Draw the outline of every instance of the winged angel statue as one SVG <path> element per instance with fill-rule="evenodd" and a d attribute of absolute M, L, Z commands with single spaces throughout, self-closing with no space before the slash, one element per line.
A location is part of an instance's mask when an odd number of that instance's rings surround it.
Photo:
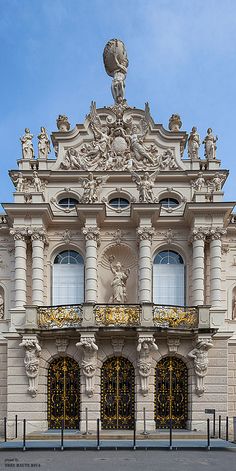
<path fill-rule="evenodd" d="M 131 172 L 133 181 L 135 181 L 137 188 L 139 192 L 139 201 L 142 202 L 148 203 L 152 203 L 156 202 L 153 192 L 153 188 L 154 186 L 155 180 L 159 172 L 159 169 L 154 172 L 150 174 L 146 171 L 143 175 L 139 175 L 135 172 Z"/>

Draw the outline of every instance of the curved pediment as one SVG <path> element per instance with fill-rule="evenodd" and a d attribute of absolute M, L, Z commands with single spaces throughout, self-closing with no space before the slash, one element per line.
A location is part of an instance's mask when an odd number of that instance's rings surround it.
<path fill-rule="evenodd" d="M 52 133 L 52 141 L 57 154 L 57 159 L 51 170 L 74 170 L 97 171 L 117 171 L 126 170 L 133 171 L 146 170 L 155 171 L 185 169 L 180 157 L 186 141 L 186 134 L 182 132 L 171 132 L 164 129 L 162 125 L 155 125 L 151 117 L 148 104 L 145 105 L 145 110 L 128 107 L 126 102 L 105 108 L 96 109 L 96 104 L 92 101 L 90 112 L 85 121 L 84 125 L 78 125 L 71 131 Z"/>

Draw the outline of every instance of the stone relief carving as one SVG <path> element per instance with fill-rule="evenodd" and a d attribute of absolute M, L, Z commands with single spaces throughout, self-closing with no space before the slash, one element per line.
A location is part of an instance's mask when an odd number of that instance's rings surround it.
<path fill-rule="evenodd" d="M 130 232 L 126 232 L 120 229 L 115 230 L 117 231 L 111 232 L 107 231 L 106 234 L 106 235 L 111 236 L 114 241 L 114 242 L 116 246 L 121 245 L 121 244 L 123 240 L 129 233 Z"/>
<path fill-rule="evenodd" d="M 32 181 L 34 188 L 35 192 L 42 192 L 43 190 L 42 182 L 38 175 L 38 172 L 36 171 L 33 172 L 33 177 Z"/>
<path fill-rule="evenodd" d="M 111 285 L 113 293 L 109 301 L 109 302 L 122 304 L 126 302 L 127 298 L 126 285 L 130 272 L 129 268 L 124 269 L 119 261 L 115 262 L 115 257 L 111 255 L 109 259 L 111 272 L 113 273 L 114 277 L 111 283 Z"/>
<path fill-rule="evenodd" d="M 22 343 L 21 341 L 20 346 L 25 348 L 25 355 L 24 362 L 27 376 L 29 380 L 29 386 L 28 391 L 32 397 L 35 397 L 37 393 L 37 381 L 39 370 L 39 357 L 41 353 L 41 348 L 38 342 L 37 338 L 23 338 Z"/>
<path fill-rule="evenodd" d="M 44 127 L 41 127 L 41 131 L 39 135 L 38 136 L 38 158 L 41 159 L 46 159 L 48 158 L 48 154 L 51 152 L 50 143 L 46 130 Z"/>
<path fill-rule="evenodd" d="M 33 136 L 28 128 L 27 129 L 26 127 L 24 136 L 21 137 L 20 140 L 22 144 L 22 158 L 25 159 L 33 159 L 34 157 L 34 150 L 32 141 L 33 137 Z"/>
<path fill-rule="evenodd" d="M 87 141 L 77 148 L 71 147 L 65 151 L 64 158 L 60 165 L 61 168 L 66 170 L 73 169 L 93 171 L 98 170 L 104 171 L 111 170 L 149 170 L 153 171 L 158 169 L 163 170 L 174 170 L 178 168 L 173 151 L 169 148 L 160 153 L 154 143 L 145 144 L 145 141 L 149 134 L 150 126 L 150 112 L 148 104 L 145 105 L 145 112 L 142 118 L 133 117 L 129 115 L 125 104 L 112 106 L 107 115 L 99 115 L 97 111 L 95 102 L 92 102 L 88 119 L 89 125 L 94 137 L 92 141 Z"/>
<path fill-rule="evenodd" d="M 154 229 L 151 227 L 145 227 L 142 226 L 138 227 L 136 232 L 138 237 L 139 241 L 142 240 L 150 240 L 148 241 L 152 242 L 152 238 L 154 233 Z"/>
<path fill-rule="evenodd" d="M 69 342 L 67 338 L 56 338 L 56 345 L 58 353 L 65 353 L 67 349 Z"/>
<path fill-rule="evenodd" d="M 157 346 L 153 337 L 142 337 L 140 336 L 138 341 L 137 350 L 139 357 L 137 364 L 139 371 L 141 385 L 140 391 L 145 397 L 148 393 L 149 389 L 149 378 L 151 371 L 152 357 L 151 353 L 158 350 L 158 346 Z"/>
<path fill-rule="evenodd" d="M 85 390 L 88 397 L 92 397 L 94 390 L 94 376 L 96 371 L 97 365 L 97 356 L 98 346 L 96 345 L 94 336 L 90 336 L 88 337 L 82 337 L 80 342 L 76 343 L 76 348 L 82 348 L 83 353 L 83 357 L 81 365 L 83 373 L 85 377 L 85 383 L 86 381 Z"/>
<path fill-rule="evenodd" d="M 124 338 L 118 337 L 112 337 L 111 340 L 112 345 L 114 353 L 115 354 L 121 354 L 124 346 Z"/>
<path fill-rule="evenodd" d="M 218 139 L 218 137 L 213 135 L 212 130 L 211 128 L 208 128 L 206 137 L 204 139 L 202 143 L 205 145 L 205 150 L 204 154 L 206 159 L 208 160 L 212 160 L 216 159 L 216 150 L 217 148 L 216 143 Z"/>
<path fill-rule="evenodd" d="M 124 101 L 125 93 L 125 80 L 127 72 L 128 62 L 127 53 L 124 44 L 121 40 L 113 39 L 108 41 L 104 49 L 103 56 L 104 63 L 105 69 L 108 75 L 113 77 L 112 85 L 111 89 L 112 93 L 115 103 L 121 103 Z"/>
<path fill-rule="evenodd" d="M 98 201 L 99 191 L 102 184 L 106 182 L 108 178 L 108 176 L 99 177 L 95 177 L 91 171 L 88 175 L 88 178 L 81 179 L 81 177 L 79 180 L 82 184 L 83 190 L 83 194 L 80 201 L 82 203 L 94 203 Z"/>
<path fill-rule="evenodd" d="M 100 230 L 98 227 L 94 226 L 85 226 L 82 230 L 82 232 L 85 238 L 85 240 L 93 240 L 100 244 Z"/>
<path fill-rule="evenodd" d="M 172 115 L 169 120 L 169 130 L 173 132 L 178 132 L 182 126 L 182 122 L 180 116 L 177 114 L 172 114 Z"/>
<path fill-rule="evenodd" d="M 208 182 L 208 187 L 211 192 L 220 191 L 221 191 L 223 183 L 224 183 L 226 176 L 221 174 L 217 172 L 214 177 L 210 180 Z"/>
<path fill-rule="evenodd" d="M 190 160 L 196 160 L 200 159 L 198 152 L 199 151 L 200 143 L 200 137 L 198 133 L 197 132 L 197 128 L 195 127 L 193 127 L 188 139 L 188 156 Z"/>
<path fill-rule="evenodd" d="M 178 352 L 178 349 L 180 345 L 180 339 L 178 338 L 167 338 L 167 342 L 169 351 L 169 353 L 174 354 Z"/>
<path fill-rule="evenodd" d="M 213 347 L 213 343 L 211 338 L 206 338 L 198 340 L 194 349 L 188 353 L 188 357 L 194 360 L 194 368 L 196 376 L 196 391 L 197 395 L 202 396 L 205 390 L 204 385 L 204 379 L 207 373 L 208 365 L 208 353 L 209 349 Z"/>
<path fill-rule="evenodd" d="M 132 178 L 136 185 L 139 192 L 139 201 L 142 202 L 149 203 L 153 203 L 157 201 L 153 193 L 153 189 L 155 182 L 155 180 L 159 172 L 159 169 L 151 174 L 150 175 L 147 171 L 142 175 L 138 175 L 137 173 L 133 172 L 132 173 Z"/>
<path fill-rule="evenodd" d="M 64 115 L 59 115 L 57 119 L 57 127 L 60 132 L 68 132 L 70 129 L 70 124 L 68 120 L 68 117 Z"/>
<path fill-rule="evenodd" d="M 0 292 L 0 319 L 3 319 L 4 317 L 4 299 L 2 294 Z"/>
<path fill-rule="evenodd" d="M 197 177 L 196 179 L 191 181 L 192 188 L 196 191 L 200 192 L 205 186 L 206 188 L 206 181 L 204 177 L 203 176 L 203 172 L 199 172 Z"/>

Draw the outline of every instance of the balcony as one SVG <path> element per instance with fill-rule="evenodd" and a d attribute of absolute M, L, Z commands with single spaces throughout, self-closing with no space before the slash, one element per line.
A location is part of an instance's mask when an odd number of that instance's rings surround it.
<path fill-rule="evenodd" d="M 157 328 L 161 330 L 182 330 L 191 331 L 197 329 L 203 329 L 216 328 L 216 313 L 210 312 L 210 306 L 198 306 L 194 307 L 162 305 L 158 305 L 150 303 L 141 304 L 89 304 L 85 303 L 77 305 L 43 306 L 26 306 L 25 320 L 21 323 L 22 328 L 31 329 L 38 329 L 45 331 L 57 329 L 86 328 L 93 328 L 97 329 L 106 327 L 113 328 L 119 327 L 124 328 L 134 328 L 138 327 L 147 328 Z M 17 321 L 19 326 L 19 314 L 16 312 Z"/>

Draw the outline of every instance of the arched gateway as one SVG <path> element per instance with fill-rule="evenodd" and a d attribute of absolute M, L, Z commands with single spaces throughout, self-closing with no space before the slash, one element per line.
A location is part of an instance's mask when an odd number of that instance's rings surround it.
<path fill-rule="evenodd" d="M 79 429 L 80 411 L 80 370 L 76 361 L 68 357 L 61 357 L 53 360 L 49 366 L 48 377 L 48 425 L 50 429 L 59 429 L 62 425 L 62 421 L 64 421 L 64 429 Z"/>
<path fill-rule="evenodd" d="M 101 420 L 103 429 L 132 429 L 134 424 L 134 413 L 135 393 L 134 395 L 135 377 L 134 368 L 130 361 L 122 357 L 112 357 L 104 362 L 101 372 Z"/>
<path fill-rule="evenodd" d="M 168 356 L 162 359 L 158 362 L 156 369 L 155 392 L 155 419 L 157 428 L 169 428 L 170 424 L 170 420 L 172 417 L 172 426 L 177 429 L 186 428 L 187 423 L 188 401 L 188 371 L 184 362 L 180 358 Z"/>

